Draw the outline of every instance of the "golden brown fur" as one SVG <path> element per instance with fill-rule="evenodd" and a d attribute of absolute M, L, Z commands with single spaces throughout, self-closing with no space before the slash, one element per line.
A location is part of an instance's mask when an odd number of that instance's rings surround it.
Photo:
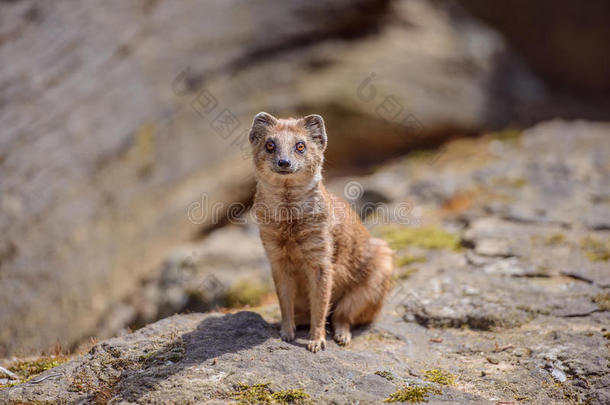
<path fill-rule="evenodd" d="M 347 202 L 327 191 L 322 182 L 323 153 L 326 147 L 326 134 L 322 118 L 316 114 L 299 119 L 277 119 L 266 113 L 259 113 L 255 117 L 250 135 L 257 180 L 257 190 L 253 209 L 258 220 L 261 238 L 270 262 L 282 316 L 281 335 L 283 340 L 290 341 L 295 338 L 295 325 L 310 324 L 310 337 L 309 350 L 315 352 L 325 348 L 325 323 L 330 311 L 335 340 L 343 346 L 351 341 L 351 326 L 371 322 L 379 312 L 389 288 L 392 269 L 392 253 L 385 242 L 372 237 Z M 303 151 L 298 150 L 300 142 L 304 145 Z"/>

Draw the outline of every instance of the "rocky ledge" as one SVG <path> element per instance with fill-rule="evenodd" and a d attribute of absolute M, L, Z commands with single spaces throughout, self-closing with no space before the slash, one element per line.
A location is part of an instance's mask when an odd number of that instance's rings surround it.
<path fill-rule="evenodd" d="M 25 382 L 0 390 L 1 403 L 221 403 L 232 401 L 255 403 L 358 403 L 401 402 L 519 404 L 579 403 L 610 404 L 610 193 L 608 140 L 610 128 L 607 124 L 556 121 L 541 124 L 524 132 L 508 131 L 452 142 L 440 151 L 410 155 L 385 165 L 366 177 L 334 180 L 330 187 L 350 198 L 359 209 L 373 203 L 379 209 L 365 218 L 373 233 L 386 238 L 397 251 L 396 285 L 379 320 L 372 326 L 356 329 L 352 345 L 343 349 L 330 341 L 327 350 L 314 355 L 305 349 L 307 330 L 300 330 L 294 344 L 279 341 L 277 305 L 266 298 L 247 309 L 174 315 L 119 337 L 95 344 L 90 350 Z M 211 234 L 197 249 L 201 253 L 193 262 L 191 246 L 183 249 L 191 260 L 186 266 L 174 253 L 162 278 L 148 286 L 150 302 L 129 304 L 153 309 L 162 300 L 164 310 L 182 311 L 211 303 L 204 291 L 194 295 L 192 289 L 211 276 L 226 290 L 234 292 L 238 277 L 224 277 L 231 267 L 241 268 L 249 281 L 268 284 L 266 263 L 251 226 L 242 221 Z M 249 253 L 231 255 L 209 246 L 219 246 L 227 239 L 232 249 Z"/>

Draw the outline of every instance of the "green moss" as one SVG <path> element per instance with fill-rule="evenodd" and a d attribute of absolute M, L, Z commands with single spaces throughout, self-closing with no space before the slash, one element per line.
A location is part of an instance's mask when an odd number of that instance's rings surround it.
<path fill-rule="evenodd" d="M 43 356 L 33 360 L 28 360 L 18 361 L 12 364 L 8 369 L 19 376 L 24 380 L 27 380 L 34 377 L 43 372 L 58 366 L 68 361 L 68 358 L 64 356 Z"/>
<path fill-rule="evenodd" d="M 427 259 L 425 256 L 405 255 L 404 255 L 397 258 L 396 263 L 397 266 L 400 267 L 408 265 L 415 263 L 423 263 L 427 261 Z"/>
<path fill-rule="evenodd" d="M 608 311 L 610 311 L 610 293 L 605 292 L 607 293 L 600 293 L 593 297 L 593 301 L 598 305 L 600 309 Z"/>
<path fill-rule="evenodd" d="M 514 188 L 522 188 L 528 184 L 529 183 L 527 179 L 522 177 L 513 178 L 503 177 L 496 177 L 495 179 L 494 177 L 492 184 L 496 186 L 506 186 Z"/>
<path fill-rule="evenodd" d="M 396 273 L 395 274 L 395 279 L 400 280 L 405 280 L 409 278 L 419 270 L 416 268 L 411 267 L 404 269 L 400 270 Z"/>
<path fill-rule="evenodd" d="M 545 240 L 545 245 L 550 246 L 557 245 L 561 244 L 565 242 L 565 235 L 561 233 L 556 233 L 549 235 Z"/>
<path fill-rule="evenodd" d="M 392 226 L 381 229 L 381 236 L 387 240 L 394 249 L 403 249 L 409 247 L 419 247 L 427 249 L 448 250 L 457 251 L 461 250 L 459 235 L 448 232 L 441 228 L 431 227 L 417 227 Z"/>
<path fill-rule="evenodd" d="M 263 383 L 250 385 L 241 383 L 239 383 L 236 387 L 234 392 L 230 394 L 230 398 L 237 400 L 239 403 L 248 404 L 305 404 L 310 403 L 310 396 L 301 389 L 292 389 L 273 392 L 269 387 L 269 383 Z"/>
<path fill-rule="evenodd" d="M 278 391 L 272 394 L 274 401 L 281 404 L 304 404 L 310 402 L 310 396 L 301 389 L 290 389 L 286 390 Z"/>
<path fill-rule="evenodd" d="M 605 339 L 610 340 L 610 332 L 605 332 L 603 336 Z"/>
<path fill-rule="evenodd" d="M 405 386 L 392 394 L 383 401 L 386 402 L 406 402 L 415 403 L 428 402 L 427 399 L 428 395 L 433 394 L 440 394 L 441 392 L 439 389 L 431 386 Z"/>
<path fill-rule="evenodd" d="M 431 370 L 427 370 L 423 371 L 425 380 L 443 385 L 450 386 L 455 384 L 455 376 L 452 374 L 446 371 L 438 369 L 433 369 Z"/>
<path fill-rule="evenodd" d="M 236 388 L 234 392 L 231 394 L 231 398 L 237 400 L 241 403 L 250 403 L 254 404 L 261 403 L 272 403 L 273 399 L 271 395 L 272 393 L 268 387 L 270 383 L 247 385 L 248 384 L 239 383 Z"/>
<path fill-rule="evenodd" d="M 386 380 L 391 381 L 395 379 L 393 374 L 389 371 L 376 371 L 374 374 L 386 379 Z"/>
<path fill-rule="evenodd" d="M 519 140 L 523 134 L 521 130 L 515 129 L 506 129 L 506 130 L 495 132 L 490 134 L 493 139 L 496 139 L 501 141 L 510 142 L 515 142 Z"/>
<path fill-rule="evenodd" d="M 528 184 L 528 180 L 524 178 L 519 177 L 519 178 L 510 179 L 509 182 L 511 186 L 517 188 L 521 188 L 527 185 Z"/>
<path fill-rule="evenodd" d="M 400 280 L 406 280 L 418 271 L 418 269 L 413 267 L 409 267 L 405 268 L 403 267 L 416 263 L 422 263 L 427 261 L 427 258 L 424 256 L 408 255 L 404 255 L 399 257 L 396 261 L 396 266 L 399 270 L 395 274 L 395 279 Z"/>
<path fill-rule="evenodd" d="M 152 171 L 155 161 L 154 157 L 155 153 L 155 134 L 156 130 L 154 124 L 143 124 L 138 129 L 135 135 L 133 151 L 137 160 L 139 175 L 147 175 Z"/>
<path fill-rule="evenodd" d="M 589 236 L 582 239 L 581 244 L 581 248 L 583 252 L 588 259 L 593 262 L 602 261 L 608 261 L 610 258 L 610 239 L 603 241 L 600 239 L 590 236 Z"/>
<path fill-rule="evenodd" d="M 262 300 L 270 291 L 268 287 L 259 283 L 243 281 L 235 285 L 227 292 L 226 299 L 226 305 L 230 308 L 237 308 L 245 306 L 249 306 L 251 307 L 259 305 Z"/>
<path fill-rule="evenodd" d="M 152 351 L 150 352 L 139 356 L 139 360 L 140 362 L 144 362 L 156 354 L 158 352 Z"/>
<path fill-rule="evenodd" d="M 204 303 L 208 301 L 208 297 L 202 290 L 198 289 L 187 289 L 185 292 L 188 297 L 189 302 L 195 302 L 199 303 L 202 302 Z"/>
<path fill-rule="evenodd" d="M 439 151 L 433 150 L 419 149 L 415 150 L 407 155 L 407 161 L 410 161 L 418 163 L 422 163 L 431 161 Z"/>

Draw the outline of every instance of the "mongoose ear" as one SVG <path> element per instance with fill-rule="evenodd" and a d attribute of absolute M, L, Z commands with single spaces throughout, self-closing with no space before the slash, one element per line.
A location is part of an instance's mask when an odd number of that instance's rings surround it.
<path fill-rule="evenodd" d="M 308 131 L 313 139 L 321 146 L 322 150 L 326 149 L 327 140 L 327 136 L 323 118 L 319 115 L 314 114 L 303 117 L 304 126 Z"/>
<path fill-rule="evenodd" d="M 260 112 L 254 116 L 252 127 L 249 134 L 249 139 L 252 144 L 256 143 L 259 141 L 269 128 L 273 127 L 277 123 L 277 119 L 271 115 L 265 112 Z"/>

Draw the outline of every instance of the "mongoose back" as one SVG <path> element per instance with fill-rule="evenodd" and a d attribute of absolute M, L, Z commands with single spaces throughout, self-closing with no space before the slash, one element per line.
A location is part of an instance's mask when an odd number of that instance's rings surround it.
<path fill-rule="evenodd" d="M 310 324 L 310 341 L 307 348 L 314 353 L 326 347 L 326 318 L 330 314 L 335 340 L 340 345 L 350 344 L 352 326 L 371 322 L 380 311 L 386 294 L 390 288 L 393 265 L 393 253 L 384 241 L 372 237 L 347 202 L 327 191 L 322 181 L 322 169 L 327 140 L 324 122 L 320 115 L 311 115 L 298 119 L 278 119 L 269 114 L 262 112 L 255 116 L 249 137 L 252 146 L 257 186 L 253 210 L 255 214 L 263 244 L 271 265 L 273 278 L 282 316 L 280 335 L 284 341 L 294 341 L 296 325 Z"/>

